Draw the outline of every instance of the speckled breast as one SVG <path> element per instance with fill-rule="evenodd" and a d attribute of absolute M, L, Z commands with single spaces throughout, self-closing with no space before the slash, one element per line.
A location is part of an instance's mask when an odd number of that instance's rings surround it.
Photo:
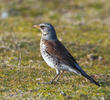
<path fill-rule="evenodd" d="M 40 51 L 43 58 L 46 63 L 52 68 L 58 67 L 57 66 L 58 62 L 57 64 L 58 60 L 56 58 L 49 54 L 46 50 L 47 46 L 45 44 L 45 40 L 41 39 L 40 44 Z"/>

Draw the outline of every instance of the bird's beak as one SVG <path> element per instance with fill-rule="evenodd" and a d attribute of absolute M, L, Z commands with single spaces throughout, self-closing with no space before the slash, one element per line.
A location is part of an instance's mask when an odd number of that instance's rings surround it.
<path fill-rule="evenodd" d="M 40 29 L 40 25 L 36 24 L 38 25 L 33 25 L 33 28 L 36 28 Z"/>

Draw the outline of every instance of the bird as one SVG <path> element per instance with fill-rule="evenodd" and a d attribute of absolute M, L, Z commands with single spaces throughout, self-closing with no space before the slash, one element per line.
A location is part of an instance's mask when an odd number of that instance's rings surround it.
<path fill-rule="evenodd" d="M 91 82 L 97 85 L 98 86 L 100 86 L 99 82 L 97 82 L 83 70 L 80 66 L 76 61 L 73 56 L 72 56 L 64 45 L 58 40 L 55 29 L 53 25 L 49 23 L 43 23 L 39 24 L 36 24 L 32 26 L 35 28 L 41 29 L 40 30 L 42 34 L 40 42 L 40 51 L 42 56 L 44 60 L 47 64 L 47 65 L 56 70 L 56 74 L 54 78 L 49 82 L 48 83 L 52 84 L 55 80 L 58 81 L 61 75 L 64 71 L 71 72 L 75 73 L 81 76 L 83 76 Z"/>

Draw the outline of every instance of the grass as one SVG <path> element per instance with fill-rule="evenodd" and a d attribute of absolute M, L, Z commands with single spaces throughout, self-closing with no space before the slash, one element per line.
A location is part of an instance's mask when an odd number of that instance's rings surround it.
<path fill-rule="evenodd" d="M 87 0 L 83 0 L 85 1 L 79 0 L 69 1 L 63 0 L 59 1 L 59 0 L 52 1 L 42 0 L 15 0 L 10 2 L 5 0 L 0 2 L 0 10 L 1 8 L 0 15 L 1 15 L 0 20 L 0 100 L 10 100 L 29 99 L 36 100 L 34 99 L 43 100 L 103 100 L 109 100 L 110 96 L 110 53 L 110 17 L 109 19 L 110 14 L 110 10 L 109 1 L 105 0 L 98 0 L 100 1 L 92 0 L 93 1 Z M 58 84 L 46 85 L 37 83 L 42 82 L 46 82 L 52 79 L 55 74 L 55 70 L 50 68 L 43 60 L 40 54 L 39 45 L 41 35 L 40 31 L 33 29 L 31 25 L 40 23 L 44 22 L 48 22 L 52 23 L 55 27 L 57 32 L 58 37 L 80 64 L 83 69 L 90 75 L 100 82 L 101 88 L 96 86 L 84 78 L 76 75 L 72 73 L 65 72 L 60 79 Z M 5 11 L 8 15 L 5 19 L 2 15 Z M 91 54 L 98 59 L 94 59 L 90 56 Z M 101 57 L 101 59 L 98 58 Z"/>

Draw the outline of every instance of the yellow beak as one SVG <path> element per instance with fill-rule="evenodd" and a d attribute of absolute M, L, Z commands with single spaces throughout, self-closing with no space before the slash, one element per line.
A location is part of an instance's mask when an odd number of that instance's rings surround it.
<path fill-rule="evenodd" d="M 39 30 L 40 26 L 38 25 L 33 25 L 33 28 L 38 28 Z"/>

